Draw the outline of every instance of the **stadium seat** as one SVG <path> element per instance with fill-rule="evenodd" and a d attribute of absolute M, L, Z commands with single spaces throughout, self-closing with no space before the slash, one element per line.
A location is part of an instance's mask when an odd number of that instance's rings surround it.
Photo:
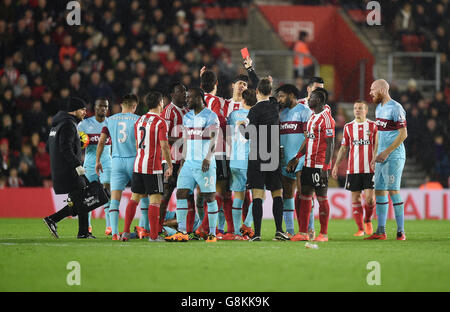
<path fill-rule="evenodd" d="M 403 34 L 401 38 L 402 44 L 404 51 L 411 52 L 416 52 L 421 51 L 421 47 L 423 40 L 423 38 L 416 35 Z"/>
<path fill-rule="evenodd" d="M 228 7 L 224 9 L 224 18 L 228 20 L 233 20 L 242 19 L 243 17 L 242 9 L 237 7 Z"/>
<path fill-rule="evenodd" d="M 220 7 L 209 7 L 205 9 L 205 19 L 212 20 L 218 20 L 223 18 L 222 15 L 222 11 Z"/>
<path fill-rule="evenodd" d="M 366 15 L 365 11 L 358 9 L 350 9 L 352 10 L 348 10 L 347 12 L 351 19 L 356 23 L 365 23 L 366 19 Z"/>

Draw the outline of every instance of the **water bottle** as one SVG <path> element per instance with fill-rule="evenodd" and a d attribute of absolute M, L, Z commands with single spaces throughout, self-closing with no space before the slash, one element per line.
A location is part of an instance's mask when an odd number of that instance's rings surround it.
<path fill-rule="evenodd" d="M 305 248 L 312 249 L 317 249 L 319 248 L 317 244 L 314 244 L 306 242 L 305 247 Z"/>

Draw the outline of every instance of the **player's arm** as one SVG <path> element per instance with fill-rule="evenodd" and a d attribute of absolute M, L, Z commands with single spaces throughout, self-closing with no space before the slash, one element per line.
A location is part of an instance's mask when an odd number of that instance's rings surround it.
<path fill-rule="evenodd" d="M 106 141 L 108 137 L 108 133 L 109 133 L 106 127 L 105 126 L 102 130 L 102 134 L 101 132 L 100 137 L 97 147 L 96 154 L 96 161 L 95 170 L 97 175 L 100 175 L 103 171 L 102 165 L 100 161 L 101 156 L 103 152 Z"/>
<path fill-rule="evenodd" d="M 407 137 L 407 131 L 406 127 L 401 127 L 403 128 L 398 129 L 399 132 L 397 136 L 391 145 L 386 148 L 386 149 L 376 156 L 375 161 L 376 162 L 384 162 L 392 152 L 393 151 L 400 146 L 400 145 Z"/>
<path fill-rule="evenodd" d="M 332 171 L 332 177 L 335 179 L 337 179 L 337 174 L 338 168 L 341 163 L 348 154 L 349 148 L 348 146 L 342 145 L 341 146 L 339 150 L 335 164 Z"/>
<path fill-rule="evenodd" d="M 306 139 L 305 139 L 302 144 L 300 148 L 295 157 L 290 160 L 289 161 L 287 165 L 286 171 L 289 173 L 293 173 L 295 170 L 301 157 L 306 154 Z"/>
<path fill-rule="evenodd" d="M 378 132 L 376 132 L 375 135 L 375 140 L 373 152 L 373 155 L 377 155 L 378 147 Z M 375 161 L 376 157 L 373 157 L 370 165 L 373 171 L 374 169 L 375 171 Z"/>
<path fill-rule="evenodd" d="M 170 150 L 170 146 L 168 142 L 169 141 L 161 141 L 161 147 L 163 156 L 166 161 L 168 166 L 168 170 L 166 170 L 165 175 L 165 176 L 169 177 L 171 176 L 173 171 L 173 167 Z"/>
<path fill-rule="evenodd" d="M 259 80 L 259 79 L 253 67 L 252 66 L 252 60 L 250 56 L 248 56 L 244 61 L 244 66 L 246 69 L 248 73 L 250 80 L 252 82 L 252 86 L 255 90 L 258 84 Z"/>
<path fill-rule="evenodd" d="M 211 136 L 209 143 L 208 153 L 203 161 L 202 166 L 202 171 L 205 172 L 209 170 L 211 159 L 215 152 L 217 140 L 217 131 L 219 130 L 219 126 L 217 125 L 213 125 L 215 126 L 210 127 L 210 138 Z"/>
<path fill-rule="evenodd" d="M 326 149 L 325 160 L 324 168 L 322 169 L 320 174 L 322 178 L 327 178 L 328 176 L 328 170 L 329 168 L 325 166 L 330 163 L 334 149 L 334 136 L 332 137 L 327 137 L 326 140 L 327 145 Z"/>

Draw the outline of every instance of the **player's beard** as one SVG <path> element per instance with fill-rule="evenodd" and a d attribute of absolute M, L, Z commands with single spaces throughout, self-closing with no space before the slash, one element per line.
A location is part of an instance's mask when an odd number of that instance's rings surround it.
<path fill-rule="evenodd" d="M 372 100 L 374 104 L 378 104 L 382 102 L 383 98 L 383 96 L 379 93 L 377 93 L 373 98 L 372 96 Z"/>

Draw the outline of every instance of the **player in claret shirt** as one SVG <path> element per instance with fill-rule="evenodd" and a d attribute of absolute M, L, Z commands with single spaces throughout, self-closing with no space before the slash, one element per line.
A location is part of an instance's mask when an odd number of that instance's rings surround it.
<path fill-rule="evenodd" d="M 305 131 L 308 120 L 312 113 L 308 106 L 297 103 L 299 91 L 294 85 L 286 84 L 276 89 L 278 102 L 284 107 L 280 114 L 280 143 L 283 148 L 283 152 L 281 162 L 281 166 L 283 190 L 283 215 L 286 226 L 286 230 L 290 238 L 294 235 L 294 219 L 295 201 L 294 197 L 297 186 L 297 195 L 299 198 L 301 188 L 300 179 L 305 157 L 300 158 L 299 162 L 293 173 L 287 173 L 286 168 L 288 161 L 295 157 L 305 139 Z M 311 219 L 309 223 L 309 232 L 314 231 L 314 214 L 311 212 Z M 297 203 L 300 203 L 298 198 Z"/>
<path fill-rule="evenodd" d="M 376 232 L 366 239 L 377 239 L 384 240 L 387 238 L 385 228 L 389 204 L 388 197 L 388 193 L 392 200 L 397 224 L 397 240 L 405 240 L 404 225 L 404 204 L 400 194 L 400 186 L 402 173 L 406 159 L 405 148 L 403 142 L 407 136 L 406 121 L 406 114 L 401 104 L 393 100 L 389 94 L 389 84 L 384 80 L 380 79 L 372 82 L 370 94 L 373 98 L 373 102 L 378 105 L 375 112 L 378 129 L 375 146 L 375 157 L 372 161 L 372 165 L 375 166 L 375 183 L 376 209 L 378 220 L 378 226 Z"/>
<path fill-rule="evenodd" d="M 102 129 L 107 125 L 108 118 L 106 116 L 109 105 L 107 98 L 100 98 L 95 101 L 94 112 L 95 110 L 95 115 L 82 121 L 78 126 L 78 132 L 85 132 L 89 138 L 89 144 L 86 148 L 85 153 L 85 158 L 83 166 L 86 170 L 86 177 L 90 182 L 99 180 L 108 190 L 110 187 L 111 164 L 112 162 L 111 155 L 111 140 L 109 139 L 106 141 L 104 149 L 100 159 L 104 171 L 98 176 L 95 170 L 97 147 Z M 109 217 L 109 212 L 110 200 L 104 207 L 106 223 L 105 235 L 111 235 L 111 229 Z M 91 222 L 91 212 L 89 212 L 89 232 L 92 232 Z"/>
<path fill-rule="evenodd" d="M 187 100 L 190 110 L 183 118 L 183 124 L 184 132 L 183 137 L 185 141 L 183 153 L 184 157 L 178 177 L 177 186 L 177 210 L 178 232 L 172 236 L 166 237 L 166 241 L 187 241 L 189 238 L 186 231 L 186 221 L 188 206 L 187 200 L 189 193 L 193 191 L 196 185 L 198 185 L 203 196 L 206 199 L 209 225 L 209 234 L 206 242 L 216 242 L 217 240 L 215 235 L 216 231 L 218 211 L 218 206 L 215 198 L 216 186 L 216 164 L 214 155 L 216 143 L 216 137 L 219 130 L 219 120 L 216 114 L 205 106 L 205 100 L 203 91 L 198 88 L 189 88 L 187 96 Z"/>
<path fill-rule="evenodd" d="M 334 147 L 335 127 L 335 123 L 328 111 L 324 107 L 328 96 L 326 90 L 322 88 L 318 88 L 311 93 L 309 101 L 309 106 L 314 112 L 308 121 L 306 138 L 295 158 L 289 161 L 287 168 L 287 172 L 294 172 L 298 164 L 300 158 L 305 154 L 305 164 L 302 171 L 301 180 L 301 190 L 299 224 L 300 232 L 291 238 L 292 241 L 308 241 L 309 237 L 307 232 L 311 208 L 311 201 L 313 192 L 315 191 L 319 204 L 319 217 L 321 228 L 319 236 L 315 238 L 315 241 L 328 241 L 327 231 L 329 218 L 329 207 L 327 195 L 328 187 L 328 171 L 331 166 L 331 160 Z"/>
<path fill-rule="evenodd" d="M 358 227 L 358 232 L 353 236 L 363 236 L 364 232 L 368 235 L 372 235 L 373 231 L 372 227 L 371 218 L 374 206 L 374 171 L 370 165 L 374 156 L 375 139 L 377 132 L 377 128 L 376 123 L 366 118 L 368 110 L 368 105 L 363 101 L 359 101 L 354 104 L 353 110 L 355 119 L 344 126 L 342 143 L 332 173 L 333 178 L 337 179 L 338 167 L 344 158 L 348 155 L 347 178 L 346 177 L 345 189 L 352 191 L 352 205 L 353 217 Z M 361 193 L 364 189 L 365 197 L 365 218 L 361 199 Z M 363 223 L 363 216 L 364 218 L 364 226 Z"/>

